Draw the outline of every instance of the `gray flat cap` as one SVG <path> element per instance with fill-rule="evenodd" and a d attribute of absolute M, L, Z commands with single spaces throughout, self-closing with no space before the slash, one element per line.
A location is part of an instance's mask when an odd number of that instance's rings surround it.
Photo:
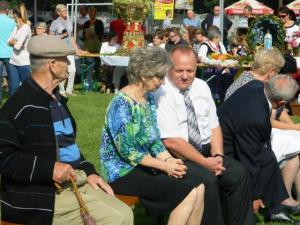
<path fill-rule="evenodd" d="M 32 37 L 29 41 L 27 47 L 28 52 L 32 55 L 40 57 L 48 58 L 55 57 L 62 57 L 70 55 L 74 55 L 76 51 L 75 50 L 68 47 L 64 40 L 56 36 L 50 35 L 39 35 Z"/>

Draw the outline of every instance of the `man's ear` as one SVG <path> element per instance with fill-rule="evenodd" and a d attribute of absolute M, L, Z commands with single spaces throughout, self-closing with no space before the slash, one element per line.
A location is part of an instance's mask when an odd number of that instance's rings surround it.
<path fill-rule="evenodd" d="M 49 65 L 49 69 L 52 73 L 55 69 L 54 70 L 55 64 L 55 59 L 51 59 L 50 61 L 49 59 L 48 67 Z"/>

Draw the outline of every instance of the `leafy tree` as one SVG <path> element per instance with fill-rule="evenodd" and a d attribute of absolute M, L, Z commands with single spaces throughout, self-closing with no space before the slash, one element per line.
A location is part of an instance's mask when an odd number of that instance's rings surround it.
<path fill-rule="evenodd" d="M 16 7 L 20 2 L 20 0 L 12 0 L 10 1 L 9 2 L 9 6 L 11 9 Z"/>

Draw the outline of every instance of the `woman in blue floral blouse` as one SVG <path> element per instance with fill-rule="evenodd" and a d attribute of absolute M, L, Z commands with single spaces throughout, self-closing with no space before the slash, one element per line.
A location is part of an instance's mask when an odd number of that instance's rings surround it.
<path fill-rule="evenodd" d="M 156 119 L 156 109 L 151 92 L 155 91 L 162 83 L 166 74 L 172 65 L 165 49 L 148 47 L 135 50 L 131 56 L 128 68 L 128 73 L 129 85 L 125 87 L 115 94 L 108 108 L 102 135 L 102 143 L 100 149 L 100 157 L 101 173 L 111 185 L 115 192 L 119 194 L 132 195 L 139 196 L 142 203 L 149 213 L 156 215 L 171 211 L 169 218 L 168 224 L 176 225 L 191 224 L 200 225 L 204 207 L 204 186 L 195 175 L 188 173 L 187 168 L 194 165 L 185 165 L 182 160 L 173 158 L 166 149 L 161 141 Z"/>

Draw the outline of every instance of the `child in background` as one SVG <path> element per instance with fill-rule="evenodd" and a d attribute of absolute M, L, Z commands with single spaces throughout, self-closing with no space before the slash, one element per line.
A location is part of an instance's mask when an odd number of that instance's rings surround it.
<path fill-rule="evenodd" d="M 231 38 L 230 45 L 229 53 L 235 56 L 244 56 L 246 55 L 245 51 L 246 43 L 246 37 L 243 35 L 236 35 Z"/>
<path fill-rule="evenodd" d="M 121 81 L 122 76 L 126 74 L 126 67 L 121 66 L 117 66 L 115 67 L 103 65 L 102 70 L 103 68 L 102 85 L 101 90 L 99 90 L 103 93 L 110 93 L 112 89 L 113 84 L 114 86 L 115 91 L 119 89 Z M 118 43 L 118 38 L 117 34 L 113 32 L 109 32 L 107 35 L 107 42 L 103 43 L 100 51 L 100 55 L 111 54 L 115 53 L 120 47 Z M 110 75 L 113 74 L 113 76 Z"/>
<path fill-rule="evenodd" d="M 170 30 L 170 28 L 166 28 L 163 32 L 164 32 L 164 37 L 163 42 L 165 45 L 168 41 L 169 34 Z"/>
<path fill-rule="evenodd" d="M 35 30 L 34 34 L 37 35 L 47 35 L 47 31 L 48 27 L 46 23 L 44 22 L 39 22 L 35 25 L 34 32 Z"/>
<path fill-rule="evenodd" d="M 101 47 L 100 54 L 111 54 L 116 52 L 120 47 L 120 45 L 118 43 L 118 38 L 117 34 L 113 32 L 109 32 L 107 35 L 106 40 L 107 38 L 107 42 L 104 42 Z"/>
<path fill-rule="evenodd" d="M 164 49 L 165 48 L 164 37 L 164 32 L 160 30 L 156 31 L 153 35 L 152 43 L 147 44 L 152 47 L 160 47 Z"/>
<path fill-rule="evenodd" d="M 207 38 L 206 38 L 204 30 L 200 28 L 198 28 L 194 30 L 192 34 L 193 40 L 193 41 L 192 45 L 193 49 L 198 56 L 199 50 L 201 45 L 207 41 Z"/>
<path fill-rule="evenodd" d="M 85 32 L 85 37 L 84 44 L 85 50 L 89 52 L 90 53 L 98 53 L 100 49 L 101 45 L 101 43 L 98 38 L 93 29 L 88 28 L 84 30 Z M 86 58 L 85 61 L 87 65 L 87 69 L 86 73 L 87 75 L 87 79 L 86 77 L 88 84 L 87 91 L 92 91 L 93 87 L 93 73 L 95 68 L 99 68 L 100 62 L 99 58 L 97 57 L 94 58 L 90 57 L 88 58 Z"/>

